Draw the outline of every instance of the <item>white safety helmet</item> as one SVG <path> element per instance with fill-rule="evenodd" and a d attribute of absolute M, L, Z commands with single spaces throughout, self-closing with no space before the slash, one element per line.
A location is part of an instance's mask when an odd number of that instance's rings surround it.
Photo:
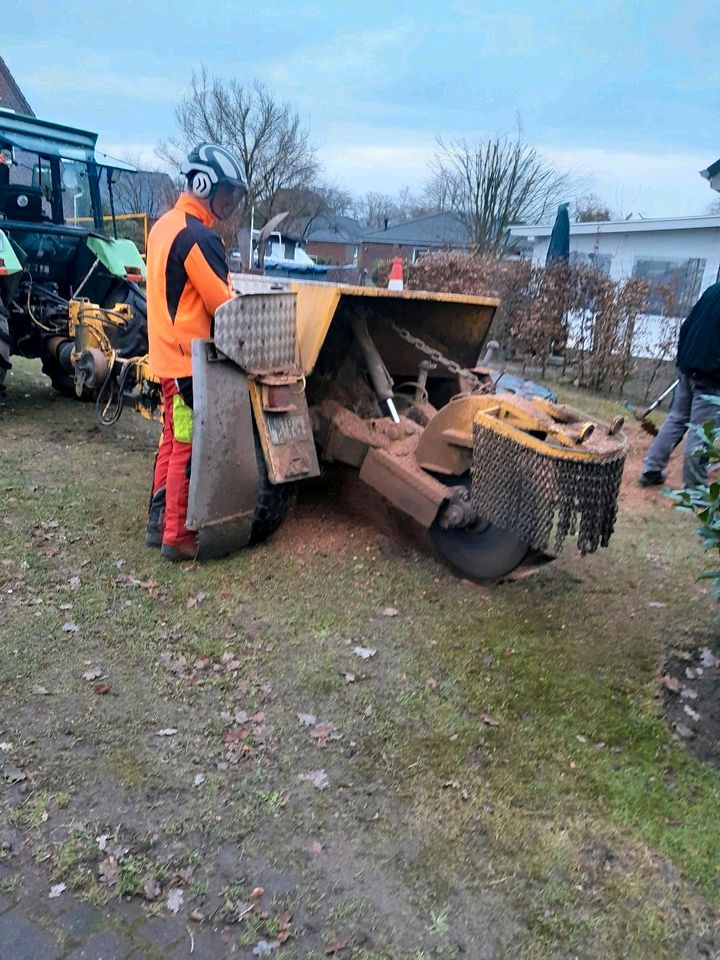
<path fill-rule="evenodd" d="M 227 206 L 222 214 L 214 208 L 213 203 L 219 189 L 224 187 L 231 191 L 234 201 L 230 213 L 247 193 L 247 187 L 243 178 L 241 164 L 232 153 L 220 145 L 204 142 L 195 147 L 187 156 L 181 167 L 181 173 L 187 177 L 189 190 L 192 195 L 209 201 L 212 212 L 221 219 L 225 219 L 229 214 Z"/>

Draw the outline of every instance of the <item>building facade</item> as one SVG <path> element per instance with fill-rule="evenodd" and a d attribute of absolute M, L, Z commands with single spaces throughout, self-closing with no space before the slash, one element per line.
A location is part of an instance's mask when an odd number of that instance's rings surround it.
<path fill-rule="evenodd" d="M 718 281 L 720 272 L 720 216 L 638 220 L 572 224 L 570 228 L 570 260 L 593 264 L 616 279 L 631 277 L 648 279 L 651 286 L 650 303 L 660 312 L 660 288 L 672 284 L 677 292 L 678 314 L 684 316 L 703 291 L 710 285 Z M 538 264 L 545 264 L 552 225 L 524 225 L 510 227 L 511 237 L 527 239 L 532 245 L 532 260 Z"/>

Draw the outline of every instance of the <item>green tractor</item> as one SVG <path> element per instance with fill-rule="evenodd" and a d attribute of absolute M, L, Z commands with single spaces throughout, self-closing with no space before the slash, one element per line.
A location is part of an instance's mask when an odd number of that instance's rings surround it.
<path fill-rule="evenodd" d="M 71 304 L 90 303 L 106 310 L 103 327 L 116 362 L 144 355 L 147 350 L 146 296 L 144 292 L 145 264 L 134 242 L 118 238 L 113 188 L 121 171 L 135 171 L 131 165 L 102 156 L 96 150 L 96 134 L 0 109 L 0 397 L 13 355 L 39 359 L 54 388 L 66 396 L 91 397 L 98 385 L 86 372 L 79 376 L 76 369 L 78 350 L 71 317 Z M 108 208 L 114 236 L 106 236 L 103 197 Z"/>

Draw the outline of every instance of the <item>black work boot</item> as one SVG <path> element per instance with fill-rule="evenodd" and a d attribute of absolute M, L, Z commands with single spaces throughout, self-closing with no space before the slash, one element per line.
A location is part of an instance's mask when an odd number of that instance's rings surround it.
<path fill-rule="evenodd" d="M 145 542 L 148 547 L 159 548 L 162 546 L 166 491 L 165 487 L 160 487 L 151 500 L 149 508 Z"/>
<path fill-rule="evenodd" d="M 642 473 L 638 481 L 641 487 L 659 486 L 663 484 L 665 480 L 664 474 L 658 470 L 649 470 Z"/>
<path fill-rule="evenodd" d="M 192 540 L 178 545 L 162 544 L 161 549 L 161 555 L 164 559 L 172 562 L 195 561 L 197 557 L 198 547 L 197 539 Z"/>

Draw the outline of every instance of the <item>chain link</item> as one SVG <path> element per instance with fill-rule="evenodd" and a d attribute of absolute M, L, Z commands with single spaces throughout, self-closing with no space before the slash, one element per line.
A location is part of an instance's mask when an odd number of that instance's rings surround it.
<path fill-rule="evenodd" d="M 474 424 L 471 501 L 478 515 L 503 528 L 509 530 L 538 550 L 546 551 L 552 542 L 552 551 L 558 553 L 566 536 L 577 534 L 578 549 L 584 554 L 608 544 L 617 514 L 617 501 L 625 457 L 623 451 L 602 460 L 563 459 L 537 451 L 491 429 Z"/>
<path fill-rule="evenodd" d="M 432 347 L 420 338 L 413 335 L 410 331 L 391 322 L 392 329 L 404 340 L 412 345 L 421 352 L 453 374 L 460 377 L 467 382 L 473 392 L 489 392 L 489 387 L 473 373 L 456 362 L 446 357 L 438 350 Z"/>

